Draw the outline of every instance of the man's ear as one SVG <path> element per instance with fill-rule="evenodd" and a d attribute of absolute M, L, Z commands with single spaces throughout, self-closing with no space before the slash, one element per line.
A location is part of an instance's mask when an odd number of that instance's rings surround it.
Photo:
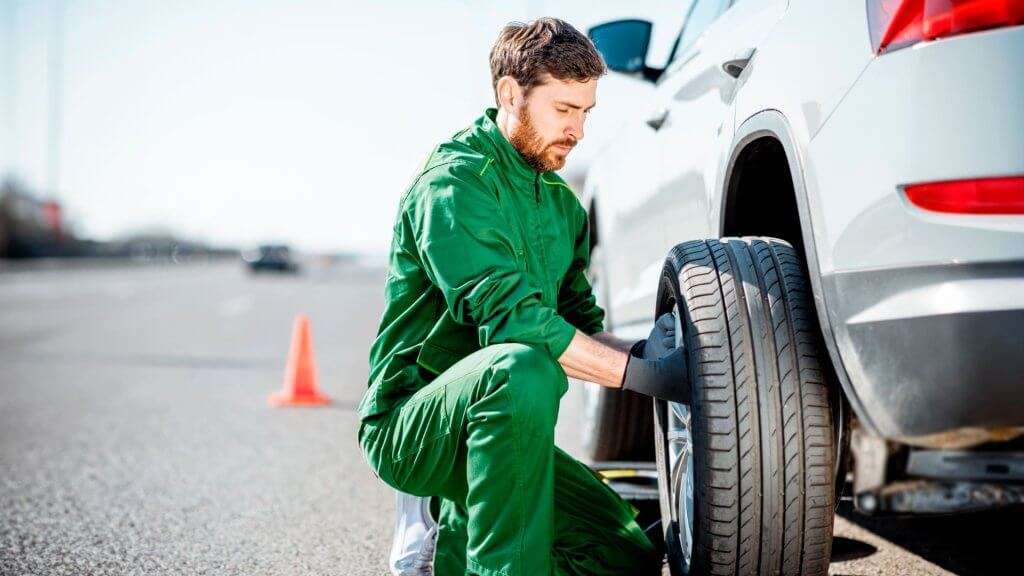
<path fill-rule="evenodd" d="M 506 112 L 514 114 L 517 107 L 521 105 L 523 100 L 523 92 L 521 86 L 513 77 L 507 75 L 499 78 L 496 87 L 499 107 L 505 109 Z"/>

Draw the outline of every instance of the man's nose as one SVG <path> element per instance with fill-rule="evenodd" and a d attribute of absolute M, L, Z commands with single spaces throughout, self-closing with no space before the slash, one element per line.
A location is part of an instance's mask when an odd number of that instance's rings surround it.
<path fill-rule="evenodd" d="M 580 113 L 572 119 L 565 132 L 566 136 L 571 136 L 575 141 L 581 140 L 584 136 L 584 115 Z"/>

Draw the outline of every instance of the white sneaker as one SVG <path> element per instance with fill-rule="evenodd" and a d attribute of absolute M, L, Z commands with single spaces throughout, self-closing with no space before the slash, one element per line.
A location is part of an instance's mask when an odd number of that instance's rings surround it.
<path fill-rule="evenodd" d="M 429 511 L 430 498 L 419 497 L 396 491 L 396 520 L 389 561 L 390 572 L 394 576 L 432 576 L 434 551 L 437 537 L 437 526 Z"/>

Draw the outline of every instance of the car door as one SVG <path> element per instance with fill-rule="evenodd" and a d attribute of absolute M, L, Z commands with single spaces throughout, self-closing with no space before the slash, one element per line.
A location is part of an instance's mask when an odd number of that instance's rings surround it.
<path fill-rule="evenodd" d="M 691 6 L 668 65 L 658 80 L 643 127 L 648 131 L 643 137 L 651 142 L 643 148 L 652 151 L 656 174 L 635 200 L 616 215 L 619 240 L 609 261 L 611 297 L 617 328 L 623 325 L 649 323 L 664 257 L 672 246 L 683 241 L 717 236 L 718 190 L 734 128 L 733 101 L 742 84 L 744 67 L 751 63 L 757 45 L 783 13 L 788 0 L 696 0 Z"/>
<path fill-rule="evenodd" d="M 598 227 L 598 249 L 592 258 L 591 266 L 600 270 L 597 274 L 601 280 L 600 290 L 606 294 L 607 324 L 616 325 L 620 324 L 617 314 L 622 298 L 630 299 L 627 290 L 638 284 L 633 280 L 641 271 L 644 260 L 636 257 L 637 252 L 647 252 L 646 246 L 660 242 L 657 231 L 644 225 L 645 215 L 640 207 L 648 204 L 650 195 L 657 187 L 660 168 L 660 154 L 654 132 L 645 124 L 646 114 L 653 106 L 654 89 L 649 83 L 645 83 L 646 93 L 638 96 L 625 121 L 610 143 L 591 168 L 588 177 L 588 193 L 595 199 Z"/>

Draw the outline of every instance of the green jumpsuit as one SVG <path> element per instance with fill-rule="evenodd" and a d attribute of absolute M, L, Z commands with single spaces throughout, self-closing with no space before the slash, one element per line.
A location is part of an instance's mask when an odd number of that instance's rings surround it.
<path fill-rule="evenodd" d="M 535 172 L 495 126 L 495 108 L 489 108 L 471 125 L 436 147 L 401 200 L 395 223 L 385 290 L 386 305 L 370 355 L 370 383 L 360 405 L 359 445 L 375 474 L 393 488 L 414 495 L 440 497 L 439 533 L 434 568 L 437 575 L 515 576 L 657 574 L 659 561 L 650 542 L 635 520 L 636 510 L 605 485 L 594 472 L 553 445 L 560 398 L 568 388 L 567 376 L 556 360 L 568 346 L 577 329 L 589 335 L 601 331 L 604 315 L 584 274 L 589 258 L 588 219 L 575 194 L 555 172 Z"/>

